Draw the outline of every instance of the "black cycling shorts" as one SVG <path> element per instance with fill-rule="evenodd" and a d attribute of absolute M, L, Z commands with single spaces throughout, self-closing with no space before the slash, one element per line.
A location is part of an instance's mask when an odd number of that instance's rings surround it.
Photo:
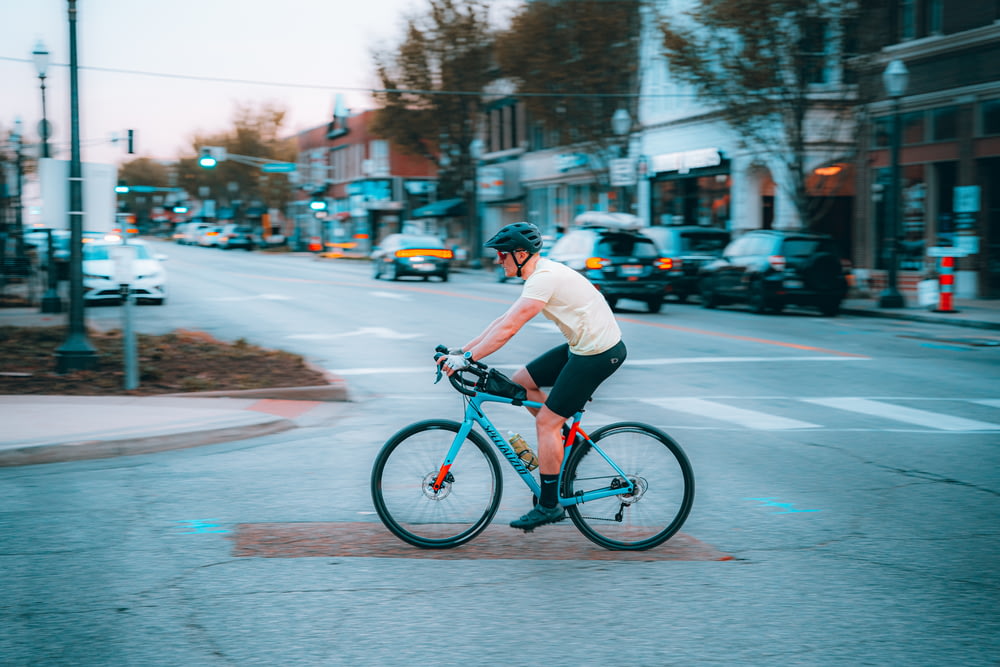
<path fill-rule="evenodd" d="M 552 387 L 545 404 L 555 414 L 568 418 L 583 408 L 601 383 L 616 371 L 625 360 L 627 353 L 624 343 L 620 341 L 614 346 L 601 354 L 584 356 L 570 352 L 568 344 L 563 344 L 550 350 L 527 364 L 526 369 L 537 387 Z"/>

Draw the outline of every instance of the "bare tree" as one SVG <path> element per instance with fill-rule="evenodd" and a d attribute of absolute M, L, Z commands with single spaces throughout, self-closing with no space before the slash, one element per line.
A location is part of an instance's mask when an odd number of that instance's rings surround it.
<path fill-rule="evenodd" d="M 375 92 L 374 98 L 379 107 L 372 126 L 373 132 L 391 141 L 402 149 L 429 159 L 439 166 L 439 197 L 461 196 L 474 179 L 474 161 L 470 152 L 471 144 L 476 137 L 484 89 L 495 76 L 492 57 L 493 37 L 488 18 L 489 6 L 487 0 L 430 0 L 426 14 L 410 17 L 407 21 L 405 36 L 397 51 L 382 51 L 374 54 L 376 73 L 384 89 Z"/>
<path fill-rule="evenodd" d="M 227 153 L 294 163 L 297 149 L 291 140 L 280 138 L 283 132 L 286 110 L 274 104 L 266 103 L 256 107 L 250 104 L 238 105 L 234 113 L 232 128 L 221 133 L 193 136 L 191 144 L 192 152 L 180 158 L 178 164 L 178 185 L 193 195 L 203 186 L 209 187 L 212 198 L 228 198 L 233 196 L 244 201 L 258 200 L 272 207 L 283 209 L 291 197 L 291 191 L 286 174 L 262 173 L 260 168 L 230 160 L 222 161 L 213 169 L 204 169 L 198 165 L 199 149 L 204 146 L 217 146 L 225 148 Z M 231 192 L 230 183 L 237 184 Z"/>
<path fill-rule="evenodd" d="M 639 50 L 642 0 L 536 0 L 525 5 L 520 13 L 513 18 L 509 29 L 500 35 L 497 42 L 497 59 L 503 76 L 514 81 L 531 118 L 554 136 L 554 141 L 565 145 L 580 145 L 583 150 L 607 157 L 611 142 L 621 142 L 611 132 L 611 119 L 617 109 L 625 109 L 635 120 L 639 86 Z"/>
<path fill-rule="evenodd" d="M 812 228 L 823 214 L 824 198 L 809 196 L 810 156 L 825 155 L 831 158 L 850 159 L 856 144 L 849 135 L 858 93 L 850 63 L 857 67 L 858 11 L 856 0 L 693 0 L 689 11 L 661 16 L 660 25 L 671 77 L 691 85 L 697 94 L 733 129 L 745 148 L 767 158 L 768 163 L 779 166 L 776 182 L 794 203 L 803 227 Z"/>

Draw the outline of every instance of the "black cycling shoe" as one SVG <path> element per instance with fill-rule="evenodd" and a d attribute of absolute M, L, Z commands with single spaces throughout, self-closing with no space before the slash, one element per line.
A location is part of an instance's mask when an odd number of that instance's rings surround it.
<path fill-rule="evenodd" d="M 563 507 L 559 505 L 552 508 L 546 507 L 540 504 L 536 504 L 534 508 L 518 519 L 512 521 L 509 525 L 514 528 L 521 529 L 528 533 L 539 526 L 560 521 L 565 518 L 565 511 Z"/>

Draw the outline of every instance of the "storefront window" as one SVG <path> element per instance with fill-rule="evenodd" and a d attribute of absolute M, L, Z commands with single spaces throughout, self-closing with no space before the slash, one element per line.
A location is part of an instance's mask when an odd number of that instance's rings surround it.
<path fill-rule="evenodd" d="M 954 189 L 957 183 L 958 162 L 942 162 L 933 165 L 936 196 L 936 236 L 938 245 L 954 245 L 955 227 L 955 217 L 953 212 L 954 204 Z"/>
<path fill-rule="evenodd" d="M 923 165 L 910 165 L 902 167 L 901 188 L 900 229 L 899 234 L 898 269 L 908 271 L 919 271 L 923 269 L 925 249 L 927 189 L 925 179 L 925 169 Z M 876 200 L 876 230 L 879 247 L 877 257 L 877 269 L 888 269 L 891 255 L 891 245 L 893 233 L 888 216 L 891 204 L 891 168 L 877 169 L 876 178 L 879 195 Z"/>
<path fill-rule="evenodd" d="M 900 257 L 899 266 L 900 270 L 919 271 L 923 269 L 926 232 L 925 225 L 926 218 L 927 190 L 924 165 L 910 165 L 902 167 L 902 236 L 900 246 Z"/>
<path fill-rule="evenodd" d="M 693 176 L 656 181 L 652 182 L 652 220 L 655 225 L 692 225 L 728 229 L 730 216 L 730 178 L 728 174 L 718 174 L 707 176 Z"/>

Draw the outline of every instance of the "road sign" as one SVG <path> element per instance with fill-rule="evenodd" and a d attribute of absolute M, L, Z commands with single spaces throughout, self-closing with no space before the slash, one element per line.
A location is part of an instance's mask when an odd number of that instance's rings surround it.
<path fill-rule="evenodd" d="M 290 173 L 296 171 L 296 163 L 269 163 L 261 166 L 261 170 L 266 173 Z"/>
<path fill-rule="evenodd" d="M 634 159 L 626 158 L 619 158 L 610 160 L 610 186 L 615 187 L 629 186 L 636 184 L 636 172 Z"/>

